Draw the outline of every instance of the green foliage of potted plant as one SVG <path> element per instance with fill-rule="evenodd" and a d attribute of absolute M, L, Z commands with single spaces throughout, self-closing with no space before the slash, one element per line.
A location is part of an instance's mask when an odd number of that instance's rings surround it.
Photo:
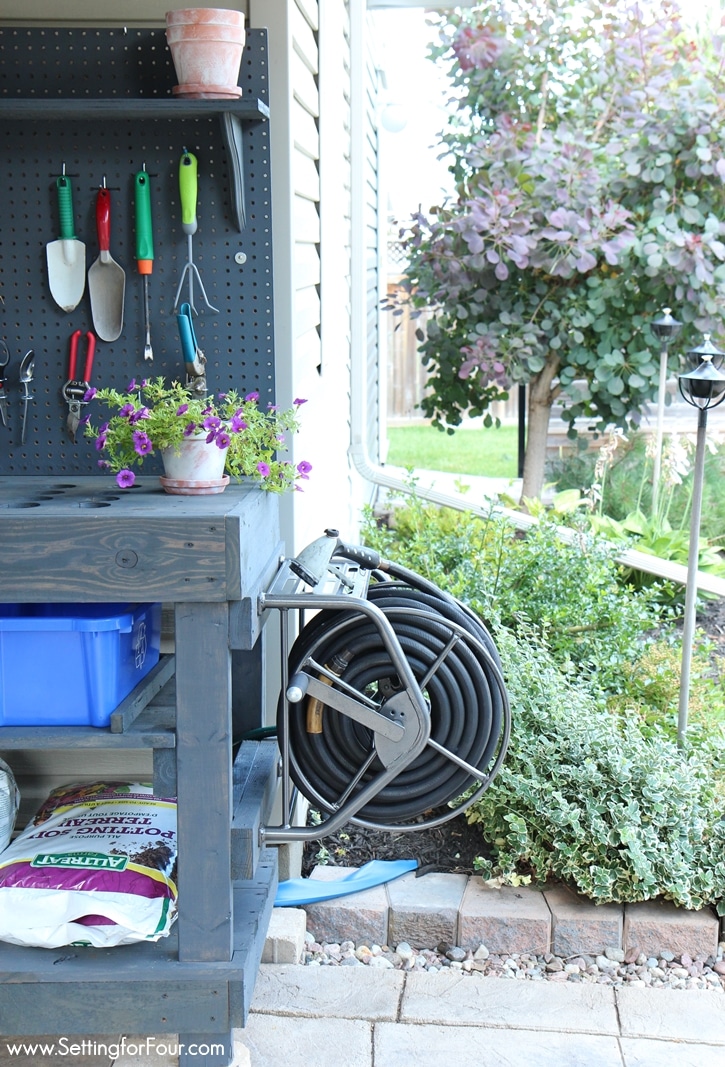
<path fill-rule="evenodd" d="M 131 487 L 136 479 L 132 467 L 142 467 L 145 459 L 157 452 L 180 453 L 187 442 L 201 440 L 213 450 L 221 450 L 224 455 L 223 471 L 235 478 L 250 477 L 264 490 L 277 493 L 300 488 L 297 482 L 308 479 L 312 464 L 304 460 L 296 464 L 277 456 L 286 450 L 286 435 L 299 429 L 299 408 L 306 401 L 296 398 L 292 408 L 281 410 L 271 404 L 265 409 L 259 407 L 259 393 L 251 392 L 242 397 L 235 390 L 220 394 L 215 398 L 198 396 L 177 380 L 167 384 L 162 377 L 139 381 L 131 380 L 125 392 L 110 388 L 89 391 L 87 398 L 102 401 L 117 413 L 97 427 L 87 421 L 84 434 L 94 440 L 101 457 L 98 465 L 114 473 L 119 487 Z"/>

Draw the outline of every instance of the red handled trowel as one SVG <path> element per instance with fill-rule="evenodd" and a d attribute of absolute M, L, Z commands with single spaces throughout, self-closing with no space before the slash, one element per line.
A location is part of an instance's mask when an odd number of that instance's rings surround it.
<path fill-rule="evenodd" d="M 98 190 L 96 204 L 96 219 L 100 254 L 88 270 L 88 281 L 91 311 L 96 334 L 104 341 L 114 341 L 121 335 L 123 328 L 124 300 L 125 296 L 125 272 L 110 254 L 111 195 L 104 178 L 104 185 Z"/>
<path fill-rule="evenodd" d="M 85 289 L 86 265 L 85 246 L 74 234 L 72 191 L 71 179 L 64 173 L 56 179 L 56 185 L 60 226 L 60 238 L 46 245 L 49 286 L 53 299 L 66 313 L 74 310 L 81 300 Z"/>

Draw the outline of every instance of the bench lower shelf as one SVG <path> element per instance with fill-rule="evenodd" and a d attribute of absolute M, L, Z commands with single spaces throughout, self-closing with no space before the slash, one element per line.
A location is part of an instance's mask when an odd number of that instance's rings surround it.
<path fill-rule="evenodd" d="M 234 955 L 229 962 L 180 962 L 175 926 L 168 937 L 155 942 L 101 949 L 67 947 L 56 949 L 27 948 L 0 943 L 0 1034 L 15 1034 L 21 1018 L 23 1035 L 68 1034 L 86 1035 L 112 1033 L 145 1034 L 182 1033 L 221 1035 L 245 1024 L 277 888 L 277 850 L 265 849 L 252 879 L 234 883 Z"/>

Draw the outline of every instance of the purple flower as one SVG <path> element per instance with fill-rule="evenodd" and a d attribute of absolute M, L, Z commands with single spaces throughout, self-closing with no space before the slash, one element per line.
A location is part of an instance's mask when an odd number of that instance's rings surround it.
<path fill-rule="evenodd" d="M 257 465 L 257 471 L 264 477 L 269 476 L 270 472 L 270 468 L 268 464 L 260 460 Z"/>
<path fill-rule="evenodd" d="M 98 467 L 105 470 L 110 468 L 110 461 L 103 459 L 99 459 L 97 462 Z"/>
<path fill-rule="evenodd" d="M 230 430 L 234 433 L 238 433 L 248 428 L 248 423 L 237 414 L 232 416 L 230 423 Z"/>
<path fill-rule="evenodd" d="M 221 419 L 215 415 L 209 415 L 203 420 L 202 425 L 204 429 L 218 431 L 221 426 Z"/>
<path fill-rule="evenodd" d="M 119 411 L 119 417 L 130 417 L 134 413 L 135 409 L 134 405 L 132 403 L 128 403 L 123 405 Z"/>
<path fill-rule="evenodd" d="M 212 429 L 208 433 L 206 439 L 206 443 L 210 443 L 214 442 L 218 434 L 218 430 Z"/>
<path fill-rule="evenodd" d="M 134 392 L 138 387 L 134 377 L 129 383 L 127 387 L 127 392 Z"/>
<path fill-rule="evenodd" d="M 229 447 L 231 440 L 228 434 L 224 431 L 220 431 L 216 436 L 215 441 L 217 447 L 221 449 L 225 449 Z"/>
<path fill-rule="evenodd" d="M 251 392 L 244 397 L 245 401 L 257 401 L 259 398 L 259 392 L 255 391 Z"/>
<path fill-rule="evenodd" d="M 297 464 L 297 470 L 300 476 L 304 479 L 308 479 L 312 466 L 308 461 L 304 460 Z"/>
<path fill-rule="evenodd" d="M 133 435 L 134 450 L 137 454 L 142 456 L 151 453 L 153 450 L 153 445 L 151 440 L 145 432 L 141 431 L 136 431 Z"/>
<path fill-rule="evenodd" d="M 183 403 L 177 408 L 176 415 L 180 416 L 184 414 L 188 411 L 188 403 Z"/>
<path fill-rule="evenodd" d="M 135 482 L 135 474 L 131 470 L 123 469 L 116 474 L 116 481 L 120 488 L 125 488 L 133 486 Z"/>
<path fill-rule="evenodd" d="M 307 403 L 307 399 L 297 398 L 296 397 L 293 401 L 293 405 L 298 407 L 306 403 Z"/>
<path fill-rule="evenodd" d="M 197 431 L 197 427 L 195 423 L 191 422 L 184 427 L 183 433 L 184 437 L 190 437 L 194 435 Z"/>
<path fill-rule="evenodd" d="M 139 421 L 150 418 L 150 410 L 146 407 L 142 407 L 134 411 L 129 417 L 129 421 L 133 426 Z"/>
<path fill-rule="evenodd" d="M 106 438 L 105 434 L 98 434 L 100 435 L 96 438 L 95 445 L 96 450 L 101 451 L 106 445 L 107 438 Z"/>
<path fill-rule="evenodd" d="M 86 403 L 90 401 L 96 396 L 97 390 L 95 387 L 89 387 L 84 394 L 81 402 Z"/>

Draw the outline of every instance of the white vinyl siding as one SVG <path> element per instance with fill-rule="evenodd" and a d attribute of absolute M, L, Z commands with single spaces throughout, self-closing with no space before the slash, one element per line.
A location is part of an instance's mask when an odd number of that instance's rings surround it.
<path fill-rule="evenodd" d="M 381 290 L 379 244 L 381 237 L 379 190 L 379 143 L 377 121 L 377 104 L 379 84 L 379 74 L 370 51 L 366 54 L 365 81 L 365 129 L 363 186 L 364 200 L 364 242 L 366 310 L 367 370 L 367 401 L 366 442 L 370 459 L 375 462 L 380 461 L 380 399 L 382 383 L 381 366 L 381 340 L 379 331 Z"/>
<path fill-rule="evenodd" d="M 310 266 L 317 260 L 317 267 L 300 274 L 295 270 L 294 328 L 296 361 L 302 357 L 307 373 L 320 363 L 320 297 L 319 293 L 320 195 L 319 170 L 320 143 L 319 130 L 318 45 L 317 40 L 318 18 L 317 3 L 312 0 L 298 0 L 290 6 L 291 51 L 290 56 L 290 80 L 292 92 L 291 121 L 293 140 L 292 174 L 294 251 L 295 264 L 301 259 Z"/>

